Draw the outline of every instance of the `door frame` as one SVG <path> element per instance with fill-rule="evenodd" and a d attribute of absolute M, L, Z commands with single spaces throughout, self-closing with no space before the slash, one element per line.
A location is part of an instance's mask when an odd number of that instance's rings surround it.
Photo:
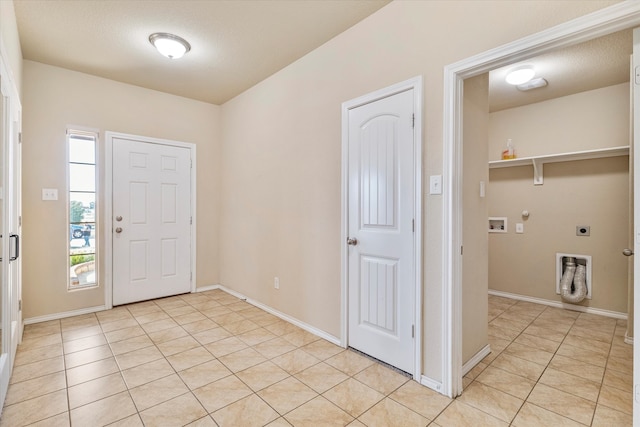
<path fill-rule="evenodd" d="M 459 395 L 462 391 L 462 260 L 461 249 L 463 240 L 462 229 L 463 208 L 462 201 L 462 133 L 463 80 L 518 61 L 542 54 L 554 49 L 565 47 L 640 25 L 640 2 L 622 2 L 548 29 L 446 66 L 444 70 L 443 171 L 443 250 L 444 266 L 442 285 L 443 297 L 443 376 L 442 393 L 452 397 Z M 640 316 L 635 316 L 634 330 L 640 330 Z M 635 295 L 640 294 L 640 287 L 634 285 Z"/>
<path fill-rule="evenodd" d="M 135 141 L 181 148 L 186 148 L 190 150 L 191 167 L 190 172 L 190 181 L 191 187 L 190 204 L 192 224 L 190 229 L 191 265 L 191 281 L 190 285 L 191 293 L 196 292 L 196 238 L 197 234 L 196 203 L 196 144 L 128 134 L 109 131 L 105 131 L 105 173 L 104 216 L 104 223 L 105 243 L 104 247 L 105 273 L 104 277 L 105 289 L 105 306 L 107 310 L 113 308 L 113 234 L 112 230 L 113 218 L 113 139 L 127 139 Z"/>
<path fill-rule="evenodd" d="M 0 38 L 0 101 L 3 105 L 0 130 L 0 140 L 4 140 L 4 145 L 0 143 L 2 166 L 2 186 L 0 186 L 0 204 L 3 208 L 3 214 L 0 220 L 5 233 L 12 233 L 11 225 L 15 225 L 15 230 L 21 238 L 21 199 L 22 195 L 21 180 L 21 158 L 22 106 L 15 80 L 7 60 L 8 54 L 1 36 Z M 4 403 L 15 360 L 17 346 L 22 340 L 23 323 L 20 298 L 22 290 L 21 267 L 22 256 L 12 262 L 7 255 L 1 262 L 0 275 L 0 327 L 3 331 L 0 338 L 0 408 Z M 11 247 L 10 238 L 0 239 L 1 251 L 8 255 Z M 10 269 L 15 269 L 15 278 L 10 273 Z M 6 353 L 2 353 L 2 349 L 6 349 Z M 12 281 L 7 280 L 12 277 Z"/>
<path fill-rule="evenodd" d="M 414 161 L 413 176 L 415 188 L 414 193 L 414 208 L 415 228 L 413 245 L 414 249 L 414 281 L 413 285 L 415 298 L 414 315 L 415 334 L 414 347 L 414 367 L 413 378 L 420 383 L 422 363 L 422 154 L 423 80 L 421 75 L 342 103 L 342 160 L 341 171 L 342 175 L 341 190 L 341 238 L 340 242 L 341 264 L 341 330 L 340 345 L 345 349 L 348 345 L 348 253 L 346 241 L 348 233 L 348 176 L 349 170 L 348 163 L 348 145 L 349 135 L 348 120 L 349 110 L 412 89 L 414 93 L 414 112 L 415 116 L 414 137 Z"/>

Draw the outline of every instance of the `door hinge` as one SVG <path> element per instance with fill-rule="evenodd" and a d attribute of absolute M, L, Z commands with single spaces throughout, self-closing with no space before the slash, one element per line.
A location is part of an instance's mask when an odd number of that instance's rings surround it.
<path fill-rule="evenodd" d="M 193 219 L 194 218 L 190 217 L 190 225 L 194 224 L 193 223 Z"/>
<path fill-rule="evenodd" d="M 22 132 L 19 132 L 18 135 L 18 143 L 22 143 Z"/>
<path fill-rule="evenodd" d="M 190 282 L 194 281 L 193 280 L 193 274 L 194 273 L 190 272 Z"/>
<path fill-rule="evenodd" d="M 412 231 L 415 232 L 415 219 L 412 219 Z"/>
<path fill-rule="evenodd" d="M 415 338 L 415 325 L 412 325 L 412 338 Z"/>
<path fill-rule="evenodd" d="M 412 128 L 415 128 L 415 114 L 412 114 Z"/>
<path fill-rule="evenodd" d="M 194 160 L 190 159 L 190 167 L 192 170 L 193 166 L 193 161 Z"/>
<path fill-rule="evenodd" d="M 21 214 L 18 218 L 18 224 L 20 228 L 22 225 L 22 217 Z"/>
<path fill-rule="evenodd" d="M 461 246 L 460 255 L 463 255 L 463 246 Z"/>
<path fill-rule="evenodd" d="M 18 303 L 18 310 L 21 311 L 22 309 L 22 300 L 19 300 Z"/>

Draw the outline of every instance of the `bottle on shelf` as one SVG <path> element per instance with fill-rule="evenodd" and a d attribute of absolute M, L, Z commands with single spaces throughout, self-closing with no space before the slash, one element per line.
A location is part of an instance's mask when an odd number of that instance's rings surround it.
<path fill-rule="evenodd" d="M 506 160 L 515 159 L 516 157 L 512 139 L 507 139 L 506 149 L 502 151 L 502 160 Z"/>

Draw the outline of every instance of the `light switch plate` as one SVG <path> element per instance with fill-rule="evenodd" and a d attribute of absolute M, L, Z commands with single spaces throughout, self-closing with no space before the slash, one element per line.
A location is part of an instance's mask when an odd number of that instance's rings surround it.
<path fill-rule="evenodd" d="M 58 200 L 58 191 L 57 189 L 43 188 L 42 191 L 42 200 L 50 201 L 53 200 Z"/>
<path fill-rule="evenodd" d="M 430 177 L 430 194 L 433 195 L 442 194 L 442 176 L 440 175 L 433 175 L 431 176 Z"/>
<path fill-rule="evenodd" d="M 524 227 L 523 223 L 516 223 L 515 226 L 515 232 L 519 234 L 525 233 L 524 232 Z"/>

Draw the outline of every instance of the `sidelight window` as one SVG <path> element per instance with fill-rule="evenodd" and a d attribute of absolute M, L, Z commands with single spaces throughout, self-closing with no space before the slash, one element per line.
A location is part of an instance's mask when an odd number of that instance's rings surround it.
<path fill-rule="evenodd" d="M 96 165 L 96 150 L 98 138 L 98 133 L 84 131 L 68 130 L 67 134 L 68 150 L 68 191 L 69 209 L 68 218 L 69 276 L 68 289 L 72 290 L 97 286 L 97 240 L 98 236 L 96 225 L 97 206 Z"/>

